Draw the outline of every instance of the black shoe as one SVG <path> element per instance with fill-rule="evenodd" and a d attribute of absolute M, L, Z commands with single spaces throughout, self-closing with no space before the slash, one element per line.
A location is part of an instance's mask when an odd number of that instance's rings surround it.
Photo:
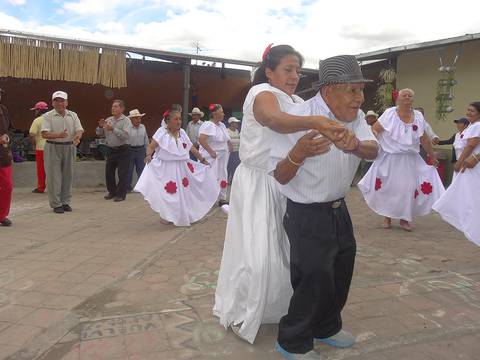
<path fill-rule="evenodd" d="M 125 197 L 115 197 L 114 200 L 114 202 L 118 202 L 126 200 L 125 199 Z"/>
<path fill-rule="evenodd" d="M 36 189 L 32 190 L 32 193 L 44 193 L 44 191 L 40 191 L 38 188 L 34 188 Z"/>
<path fill-rule="evenodd" d="M 114 198 L 116 197 L 112 194 L 110 193 L 109 193 L 103 197 L 105 198 L 103 199 L 110 200 Z"/>
<path fill-rule="evenodd" d="M 225 200 L 221 200 L 218 202 L 218 206 L 220 207 L 224 205 L 228 205 L 229 203 L 229 202 Z"/>
<path fill-rule="evenodd" d="M 72 207 L 71 209 L 70 205 L 66 204 L 64 205 L 62 205 L 64 211 L 68 212 L 72 212 Z"/>
<path fill-rule="evenodd" d="M 52 210 L 56 213 L 60 214 L 64 213 L 64 209 L 63 206 L 58 206 L 60 207 L 56 207 Z"/>
<path fill-rule="evenodd" d="M 12 221 L 7 218 L 4 219 L 4 220 L 0 222 L 0 225 L 3 226 L 10 226 L 12 225 Z"/>

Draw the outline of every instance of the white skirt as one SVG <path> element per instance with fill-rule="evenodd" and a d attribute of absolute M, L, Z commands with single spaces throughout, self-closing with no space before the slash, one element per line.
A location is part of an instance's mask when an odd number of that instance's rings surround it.
<path fill-rule="evenodd" d="M 439 213 L 444 220 L 464 233 L 465 237 L 472 242 L 480 246 L 480 192 L 477 190 L 480 183 L 480 166 L 478 165 L 472 169 L 468 169 L 463 173 L 459 173 L 455 176 L 454 180 L 440 199 L 433 205 L 433 209 Z"/>
<path fill-rule="evenodd" d="M 235 173 L 230 198 L 229 214 L 224 247 L 215 297 L 214 315 L 220 318 L 220 323 L 226 327 L 241 324 L 238 334 L 250 343 L 254 341 L 261 323 L 278 323 L 281 317 L 287 313 L 289 302 L 293 292 L 290 281 L 289 260 L 289 243 L 283 228 L 283 217 L 286 206 L 286 199 L 279 191 L 275 179 L 263 171 L 240 164 Z"/>
<path fill-rule="evenodd" d="M 440 197 L 445 190 L 437 171 L 433 166 L 427 165 L 418 153 L 391 154 L 384 152 L 374 162 L 367 173 L 358 185 L 369 207 L 378 214 L 387 217 L 411 221 L 414 216 L 426 215 L 431 212 L 432 206 Z"/>
<path fill-rule="evenodd" d="M 145 198 L 155 212 L 159 213 L 160 217 L 168 221 L 172 222 L 177 226 L 190 226 L 190 224 L 199 220 L 205 216 L 217 200 L 220 188 L 216 180 L 215 174 L 210 167 L 204 165 L 194 161 L 186 160 L 168 161 L 157 159 L 153 159 L 150 163 L 146 165 L 135 187 L 134 191 L 142 193 Z"/>
<path fill-rule="evenodd" d="M 217 151 L 217 156 L 214 160 L 208 153 L 204 156 L 205 158 L 211 166 L 212 170 L 216 177 L 218 183 L 220 187 L 220 200 L 227 200 L 228 173 L 227 168 L 229 155 L 229 151 Z"/>

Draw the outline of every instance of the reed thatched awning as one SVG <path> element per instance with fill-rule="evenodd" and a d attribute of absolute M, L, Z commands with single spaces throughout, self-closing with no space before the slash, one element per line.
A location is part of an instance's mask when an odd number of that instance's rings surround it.
<path fill-rule="evenodd" d="M 36 79 L 73 81 L 90 84 L 101 84 L 108 87 L 115 88 L 126 87 L 126 52 L 121 50 L 66 43 L 0 35 L 0 77 L 11 77 Z"/>

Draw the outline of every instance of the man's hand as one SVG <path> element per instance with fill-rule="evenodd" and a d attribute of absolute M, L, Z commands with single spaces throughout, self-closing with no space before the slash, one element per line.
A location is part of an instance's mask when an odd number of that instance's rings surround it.
<path fill-rule="evenodd" d="M 80 143 L 81 135 L 75 135 L 74 139 L 73 140 L 73 145 L 76 146 Z"/>
<path fill-rule="evenodd" d="M 463 173 L 468 168 L 473 168 L 477 165 L 479 161 L 472 155 L 471 155 L 463 161 L 463 162 L 459 168 L 459 171 Z"/>
<path fill-rule="evenodd" d="M 105 122 L 104 127 L 103 125 L 104 130 L 111 131 L 113 130 L 113 126 L 109 123 Z"/>
<path fill-rule="evenodd" d="M 330 119 L 327 119 L 323 117 L 319 117 L 319 122 L 318 120 L 316 129 L 319 133 L 323 135 L 333 142 L 342 140 L 345 136 L 347 130 L 345 126 L 338 122 Z"/>
<path fill-rule="evenodd" d="M 322 154 L 328 152 L 332 143 L 327 137 L 320 135 L 318 131 L 312 130 L 300 138 L 292 149 L 290 153 L 292 160 L 298 163 L 302 163 L 306 158 Z"/>
<path fill-rule="evenodd" d="M 347 151 L 347 152 L 356 150 L 358 148 L 359 144 L 359 140 L 351 130 L 345 129 L 345 133 L 344 137 L 340 140 L 334 142 L 335 146 L 339 149 L 343 151 Z"/>
<path fill-rule="evenodd" d="M 106 122 L 104 118 L 101 118 L 98 122 L 98 126 L 101 128 L 103 128 Z"/>
<path fill-rule="evenodd" d="M 68 137 L 68 132 L 66 128 L 63 132 L 56 134 L 58 135 L 57 138 L 61 138 L 62 139 Z"/>
<path fill-rule="evenodd" d="M 0 143 L 1 145 L 8 144 L 9 142 L 9 138 L 7 134 L 4 134 L 0 136 Z"/>

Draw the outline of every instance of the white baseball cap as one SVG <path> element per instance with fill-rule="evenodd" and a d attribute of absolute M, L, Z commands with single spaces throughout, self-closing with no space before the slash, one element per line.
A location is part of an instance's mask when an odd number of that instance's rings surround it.
<path fill-rule="evenodd" d="M 69 99 L 68 98 L 68 94 L 66 92 L 62 91 L 57 91 L 52 94 L 52 100 L 56 98 L 61 98 L 65 100 Z"/>
<path fill-rule="evenodd" d="M 235 117 L 230 117 L 228 120 L 228 122 L 229 124 L 233 122 L 239 123 L 242 122 Z"/>

